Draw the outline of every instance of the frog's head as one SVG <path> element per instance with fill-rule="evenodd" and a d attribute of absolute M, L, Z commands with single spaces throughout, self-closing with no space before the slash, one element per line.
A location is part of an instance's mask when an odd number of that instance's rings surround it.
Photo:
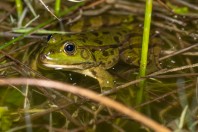
<path fill-rule="evenodd" d="M 46 46 L 47 47 L 44 47 L 39 56 L 39 61 L 41 65 L 46 67 L 58 69 L 69 69 L 73 70 L 80 69 L 86 69 L 92 67 L 97 66 L 97 65 L 91 52 L 79 39 L 75 39 L 75 38 L 68 35 L 68 37 L 61 35 L 59 35 L 55 34 L 48 37 L 48 42 Z"/>

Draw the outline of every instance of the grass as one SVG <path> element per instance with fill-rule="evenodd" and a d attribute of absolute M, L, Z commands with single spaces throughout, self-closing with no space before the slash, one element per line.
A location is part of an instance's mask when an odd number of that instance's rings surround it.
<path fill-rule="evenodd" d="M 55 19 L 50 19 L 46 21 L 33 28 L 29 29 L 31 30 L 27 29 L 28 30 L 23 29 L 23 32 L 20 33 L 24 33 L 22 35 L 14 39 L 12 39 L 12 40 L 5 43 L 1 46 L 0 45 L 0 50 L 5 48 L 15 43 L 16 42 L 20 41 L 21 40 L 26 36 L 33 33 L 39 29 L 40 29 L 47 25 L 48 24 L 53 22 L 54 20 Z M 83 4 L 81 3 L 77 4 L 77 5 L 70 8 L 62 13 L 61 16 L 68 14 L 78 8 Z M 22 3 L 17 0 L 17 2 L 16 2 L 20 8 L 21 9 L 17 9 L 18 14 L 20 13 L 22 9 L 21 6 L 22 8 Z M 47 31 L 44 33 L 48 33 L 48 34 L 52 32 L 47 32 Z M 18 30 L 20 31 L 19 28 Z"/>
<path fill-rule="evenodd" d="M 143 36 L 142 47 L 141 53 L 140 68 L 139 75 L 140 79 L 141 77 L 145 77 L 146 75 L 147 66 L 148 50 L 149 46 L 150 30 L 151 21 L 152 11 L 152 0 L 147 0 L 146 3 L 145 15 L 144 26 Z M 144 89 L 145 87 L 146 80 L 142 80 L 139 85 L 139 91 L 138 89 L 137 95 L 136 104 L 139 105 L 142 103 L 143 99 L 143 98 L 145 95 Z"/>
<path fill-rule="evenodd" d="M 23 5 L 22 0 L 15 0 L 16 8 L 18 16 L 18 18 L 20 18 L 22 14 L 23 10 Z"/>

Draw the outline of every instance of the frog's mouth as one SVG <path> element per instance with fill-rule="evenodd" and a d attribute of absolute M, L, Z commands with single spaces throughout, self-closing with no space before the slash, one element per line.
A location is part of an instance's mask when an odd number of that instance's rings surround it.
<path fill-rule="evenodd" d="M 58 71 L 58 69 L 69 70 L 82 70 L 89 69 L 89 68 L 98 66 L 100 64 L 98 64 L 91 62 L 76 63 L 74 64 L 59 64 L 52 62 L 48 57 L 47 60 L 45 55 L 41 55 L 39 61 L 39 62 L 41 65 L 42 66 L 49 68 L 57 69 Z"/>
<path fill-rule="evenodd" d="M 62 69 L 75 70 L 81 70 L 86 69 L 92 67 L 87 65 L 87 67 L 85 64 L 81 64 L 69 65 L 65 65 L 51 64 L 46 64 L 48 63 L 42 65 L 46 66 L 45 67 L 57 69 Z"/>

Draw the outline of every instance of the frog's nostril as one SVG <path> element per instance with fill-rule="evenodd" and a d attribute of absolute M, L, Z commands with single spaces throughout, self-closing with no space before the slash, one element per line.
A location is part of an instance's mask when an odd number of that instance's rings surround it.
<path fill-rule="evenodd" d="M 56 52 L 54 50 L 50 50 L 49 53 L 50 54 L 54 54 Z"/>
<path fill-rule="evenodd" d="M 41 54 L 39 58 L 40 58 L 41 62 L 42 61 L 46 59 L 46 55 L 45 54 Z"/>

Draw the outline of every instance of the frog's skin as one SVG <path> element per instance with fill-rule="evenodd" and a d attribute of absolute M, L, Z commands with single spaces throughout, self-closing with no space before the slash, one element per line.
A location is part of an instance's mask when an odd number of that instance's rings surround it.
<path fill-rule="evenodd" d="M 103 15 L 92 17 L 85 17 L 81 18 L 81 20 L 75 22 L 70 25 L 71 26 L 66 27 L 66 30 L 72 32 L 76 33 L 79 32 L 91 30 L 95 30 L 100 29 L 100 28 L 105 26 L 106 27 L 113 26 L 121 24 L 127 24 L 133 22 L 133 17 L 129 15 L 125 16 L 127 15 L 122 16 L 124 15 L 112 15 L 108 14 L 104 15 L 103 13 Z"/>
<path fill-rule="evenodd" d="M 59 69 L 77 72 L 83 74 L 90 76 L 98 80 L 102 92 L 114 87 L 114 82 L 113 78 L 106 70 L 112 67 L 121 60 L 128 64 L 133 65 L 139 66 L 140 56 L 140 47 L 142 39 L 141 35 L 142 35 L 142 28 L 129 28 L 126 26 L 116 26 L 118 27 L 105 28 L 94 31 L 91 31 L 73 34 L 67 35 L 61 35 L 55 34 L 50 37 L 47 43 L 46 48 L 45 46 L 39 56 L 39 63 L 43 66 L 50 68 Z M 155 41 L 151 46 L 149 51 L 152 52 L 155 48 Z"/>

